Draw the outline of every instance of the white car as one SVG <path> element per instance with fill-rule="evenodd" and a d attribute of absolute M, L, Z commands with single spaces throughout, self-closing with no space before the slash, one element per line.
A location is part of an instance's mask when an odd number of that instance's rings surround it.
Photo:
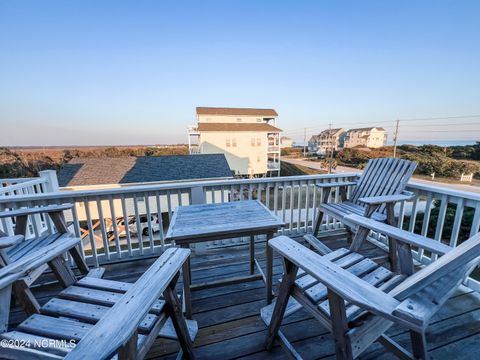
<path fill-rule="evenodd" d="M 143 236 L 148 236 L 149 232 L 148 220 L 147 215 L 139 215 L 140 223 L 138 229 Z M 137 235 L 137 229 L 136 216 L 131 216 L 128 221 L 128 226 L 130 234 Z M 159 232 L 160 228 L 158 217 L 155 215 L 151 215 L 151 227 L 153 232 Z M 127 232 L 123 229 L 124 225 L 124 220 L 120 221 L 117 226 L 120 237 L 125 237 Z M 114 232 L 113 226 L 110 226 L 107 230 L 107 237 L 113 236 Z"/>

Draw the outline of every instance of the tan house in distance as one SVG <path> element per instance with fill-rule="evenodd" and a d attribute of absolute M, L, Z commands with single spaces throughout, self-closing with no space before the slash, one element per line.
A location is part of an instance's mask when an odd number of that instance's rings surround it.
<path fill-rule="evenodd" d="M 378 127 L 371 127 L 369 128 L 362 128 L 352 129 L 348 130 L 346 135 L 344 147 L 347 148 L 352 148 L 358 146 L 362 146 L 372 148 L 377 148 L 385 146 L 387 137 L 386 133 L 384 128 Z"/>
<path fill-rule="evenodd" d="M 293 139 L 283 136 L 285 137 L 281 137 L 280 142 L 280 144 L 282 148 L 288 148 L 293 147 Z"/>
<path fill-rule="evenodd" d="M 197 107 L 196 111 L 197 125 L 188 128 L 188 141 L 190 154 L 224 154 L 230 167 L 236 176 L 244 176 L 248 177 L 263 176 L 280 173 L 280 134 L 281 130 L 276 127 L 278 113 L 273 109 L 234 108 Z"/>

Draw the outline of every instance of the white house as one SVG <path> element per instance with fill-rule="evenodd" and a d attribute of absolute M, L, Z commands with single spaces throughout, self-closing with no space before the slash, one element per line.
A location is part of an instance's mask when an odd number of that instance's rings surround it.
<path fill-rule="evenodd" d="M 281 149 L 282 148 L 288 148 L 293 147 L 293 139 L 283 136 L 285 137 L 281 137 L 280 142 Z"/>
<path fill-rule="evenodd" d="M 344 146 L 345 132 L 343 128 L 338 128 L 334 129 L 328 129 L 323 131 L 319 134 L 311 137 L 308 143 L 308 148 L 309 152 L 314 153 L 321 154 L 325 154 L 331 150 L 336 151 Z"/>
<path fill-rule="evenodd" d="M 348 130 L 346 135 L 344 148 L 350 148 L 360 146 L 372 148 L 377 148 L 385 146 L 387 138 L 387 135 L 384 128 L 378 127 L 370 127 L 368 128 L 362 128 L 352 129 Z"/>
<path fill-rule="evenodd" d="M 274 109 L 231 108 L 196 107 L 197 125 L 188 128 L 188 141 L 191 154 L 214 154 L 219 153 L 224 154 L 230 167 L 237 176 L 264 176 L 270 173 L 280 174 L 280 129 L 276 127 L 276 123 L 278 115 Z"/>

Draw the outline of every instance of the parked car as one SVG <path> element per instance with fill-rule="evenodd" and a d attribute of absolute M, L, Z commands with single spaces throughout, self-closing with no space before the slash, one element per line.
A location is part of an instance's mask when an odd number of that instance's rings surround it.
<path fill-rule="evenodd" d="M 140 231 L 144 236 L 148 236 L 149 232 L 148 219 L 147 215 L 139 215 L 140 223 L 138 227 Z M 130 234 L 137 235 L 137 228 L 136 217 L 133 216 L 128 219 L 128 226 Z M 151 215 L 151 227 L 153 232 L 158 232 L 160 229 L 159 221 L 157 215 Z M 124 219 L 118 223 L 117 227 L 120 237 L 126 237 L 126 231 L 121 227 L 124 227 Z M 114 234 L 113 224 L 107 230 L 107 236 L 110 237 Z"/>

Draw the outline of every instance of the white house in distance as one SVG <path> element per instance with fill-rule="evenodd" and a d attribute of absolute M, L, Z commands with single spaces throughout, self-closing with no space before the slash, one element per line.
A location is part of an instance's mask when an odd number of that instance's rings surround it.
<path fill-rule="evenodd" d="M 257 177 L 280 174 L 280 129 L 276 127 L 278 113 L 273 109 L 239 108 L 197 107 L 196 112 L 197 125 L 188 127 L 188 141 L 190 154 L 215 154 L 220 153 L 224 154 L 230 167 L 236 176 L 247 177 Z"/>
<path fill-rule="evenodd" d="M 308 148 L 309 152 L 320 154 L 325 154 L 333 149 L 333 151 L 336 151 L 344 146 L 345 134 L 346 134 L 343 128 L 337 128 L 335 129 L 328 129 L 323 131 L 319 134 L 311 137 L 308 143 Z"/>
<path fill-rule="evenodd" d="M 288 137 L 284 136 L 285 137 L 281 137 L 280 142 L 281 148 L 288 148 L 293 147 L 293 139 L 292 139 Z"/>
<path fill-rule="evenodd" d="M 386 132 L 384 128 L 378 127 L 371 127 L 367 128 L 362 128 L 352 129 L 348 130 L 346 135 L 344 148 L 352 148 L 358 146 L 362 146 L 372 148 L 377 148 L 385 146 L 387 138 Z"/>

